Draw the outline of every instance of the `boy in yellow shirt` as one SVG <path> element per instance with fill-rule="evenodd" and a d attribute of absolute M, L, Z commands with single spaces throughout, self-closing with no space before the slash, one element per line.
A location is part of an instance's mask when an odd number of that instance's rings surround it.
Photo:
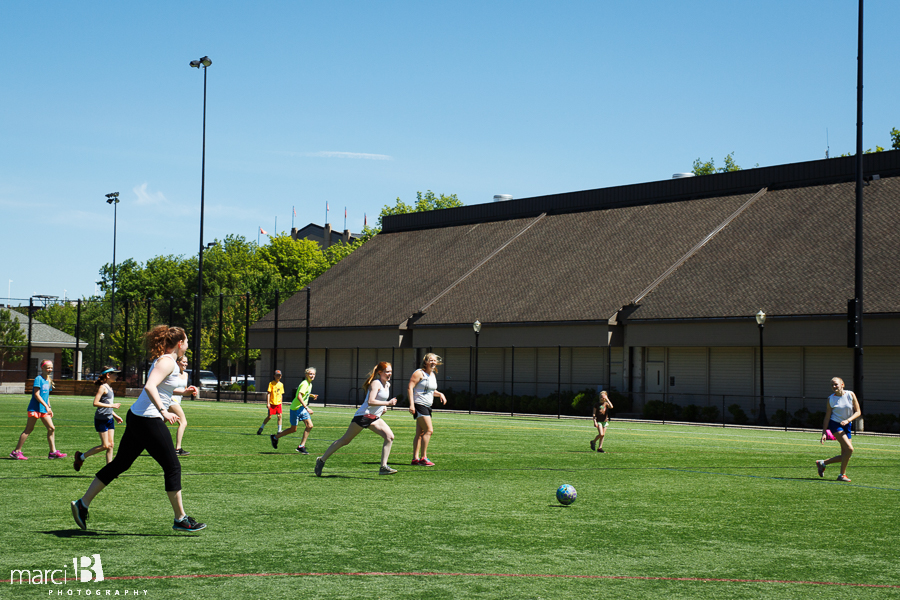
<path fill-rule="evenodd" d="M 270 382 L 268 386 L 267 405 L 267 415 L 257 432 L 257 435 L 261 435 L 265 426 L 273 416 L 277 416 L 278 428 L 278 432 L 282 432 L 282 397 L 284 393 L 284 386 L 281 382 L 282 374 L 281 370 L 275 370 L 274 380 Z"/>

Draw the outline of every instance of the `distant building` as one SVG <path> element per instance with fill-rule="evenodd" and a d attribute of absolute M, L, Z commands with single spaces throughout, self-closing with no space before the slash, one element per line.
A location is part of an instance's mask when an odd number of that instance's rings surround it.
<path fill-rule="evenodd" d="M 32 320 L 31 361 L 26 372 L 27 349 L 22 347 L 22 357 L 19 361 L 3 363 L 2 382 L 23 382 L 40 374 L 39 364 L 44 360 L 50 360 L 54 362 L 54 376 L 58 377 L 62 376 L 62 350 L 67 349 L 78 349 L 83 351 L 88 345 L 86 341 L 76 340 L 75 337 L 33 318 Z M 18 320 L 22 333 L 28 338 L 28 316 L 14 310 L 10 310 L 11 315 Z M 75 370 L 80 371 L 81 366 L 79 362 Z M 81 354 L 76 352 L 76 357 Z"/>
<path fill-rule="evenodd" d="M 399 395 L 423 352 L 431 349 L 445 358 L 438 377 L 440 387 L 539 396 L 602 385 L 632 396 L 636 413 L 649 400 L 714 407 L 723 415 L 735 403 L 753 420 L 760 403 L 760 333 L 753 315 L 765 310 L 764 389 L 770 412 L 823 411 L 832 376 L 853 382 L 853 350 L 847 347 L 847 302 L 854 294 L 855 157 L 845 157 L 384 217 L 382 232 L 311 283 L 309 362 L 304 355 L 305 330 L 290 323 L 305 323 L 306 293 L 301 291 L 279 306 L 279 335 L 273 335 L 274 310 L 251 327 L 250 346 L 263 349 L 258 372 L 269 374 L 276 367 L 301 377 L 304 363 L 318 367 L 317 384 L 330 402 L 354 402 L 359 396 L 360 379 L 379 359 L 392 361 Z M 900 150 L 864 156 L 865 250 L 865 383 L 862 409 L 867 413 L 898 413 L 900 387 Z M 482 323 L 476 377 L 473 326 L 476 319 Z"/>
<path fill-rule="evenodd" d="M 344 243 L 347 244 L 354 242 L 361 236 L 344 229 L 342 233 L 332 230 L 330 222 L 323 227 L 313 223 L 311 223 L 301 228 L 291 228 L 291 236 L 293 240 L 307 239 L 318 243 L 323 250 L 334 244 Z"/>

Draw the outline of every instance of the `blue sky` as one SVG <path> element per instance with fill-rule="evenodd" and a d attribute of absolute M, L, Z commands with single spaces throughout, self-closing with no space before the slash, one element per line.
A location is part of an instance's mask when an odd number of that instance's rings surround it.
<path fill-rule="evenodd" d="M 295 206 L 297 225 L 324 222 L 326 201 L 334 227 L 343 228 L 345 206 L 351 231 L 361 230 L 364 212 L 372 223 L 383 205 L 413 200 L 417 191 L 456 194 L 466 204 L 490 202 L 495 193 L 523 197 L 660 180 L 690 169 L 695 158 L 722 160 L 730 151 L 744 168 L 825 158 L 826 136 L 833 156 L 855 150 L 857 2 L 836 0 L 503 2 L 342 2 L 35 2 L 0 3 L 0 213 L 2 220 L 0 294 L 24 299 L 33 294 L 93 295 L 100 266 L 112 260 L 113 212 L 103 195 L 119 191 L 117 260 L 198 251 L 203 73 L 187 63 L 208 54 L 205 241 L 237 233 L 255 241 L 258 229 L 289 231 Z M 865 147 L 890 146 L 889 130 L 900 125 L 897 111 L 900 2 L 869 0 L 865 20 Z"/>

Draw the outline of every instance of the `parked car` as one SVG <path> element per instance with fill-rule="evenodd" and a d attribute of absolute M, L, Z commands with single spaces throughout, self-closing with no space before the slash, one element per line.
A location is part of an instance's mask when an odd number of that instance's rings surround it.
<path fill-rule="evenodd" d="M 212 371 L 206 370 L 201 370 L 199 373 L 200 390 L 216 390 L 218 384 L 218 380 L 216 376 Z M 186 369 L 185 371 L 188 375 L 188 382 L 192 384 L 193 380 L 192 369 Z"/>

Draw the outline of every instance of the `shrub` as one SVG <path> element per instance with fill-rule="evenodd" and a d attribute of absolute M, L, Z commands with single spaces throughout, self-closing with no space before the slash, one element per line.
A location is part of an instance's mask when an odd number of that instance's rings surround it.
<path fill-rule="evenodd" d="M 576 394 L 572 400 L 571 404 L 574 414 L 586 416 L 592 414 L 592 409 L 599 401 L 599 395 L 595 388 L 587 388 Z M 614 400 L 613 402 L 614 406 L 618 406 Z"/>
<path fill-rule="evenodd" d="M 789 423 L 790 417 L 790 413 L 786 413 L 783 409 L 777 409 L 770 420 L 770 424 L 774 426 L 778 426 L 782 427 Z"/>
<path fill-rule="evenodd" d="M 804 407 L 795 412 L 793 416 L 791 417 L 789 422 L 791 427 L 806 427 L 809 417 L 809 410 Z"/>
<path fill-rule="evenodd" d="M 645 403 L 643 411 L 643 418 L 650 420 L 674 420 L 680 417 L 681 410 L 679 406 L 659 400 L 652 400 Z"/>
<path fill-rule="evenodd" d="M 686 421 L 695 422 L 700 420 L 701 408 L 694 404 L 690 404 L 682 409 L 681 414 L 681 420 Z"/>
<path fill-rule="evenodd" d="M 734 423 L 739 424 L 746 424 L 749 420 L 746 414 L 741 407 L 737 404 L 733 404 L 728 407 L 728 411 L 731 413 L 732 417 Z"/>
<path fill-rule="evenodd" d="M 247 387 L 247 391 L 250 392 L 255 392 L 256 390 L 256 389 L 255 385 L 252 385 L 252 384 Z"/>
<path fill-rule="evenodd" d="M 720 421 L 720 413 L 718 407 L 713 405 L 709 405 L 701 408 L 700 422 L 707 422 L 711 423 Z"/>

